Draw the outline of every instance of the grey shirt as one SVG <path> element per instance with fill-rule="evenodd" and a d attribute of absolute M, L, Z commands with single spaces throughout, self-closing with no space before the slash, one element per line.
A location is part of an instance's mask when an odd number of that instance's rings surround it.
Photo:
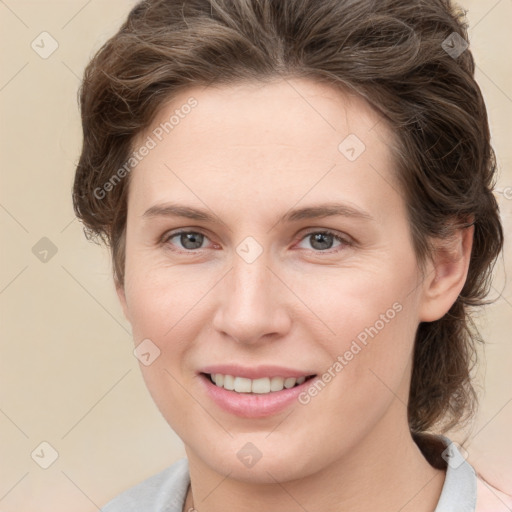
<path fill-rule="evenodd" d="M 188 460 L 184 458 L 179 460 L 171 466 L 122 493 L 104 506 L 100 512 L 182 512 L 190 480 L 188 468 Z M 447 467 L 445 480 L 435 512 L 474 512 L 476 507 L 477 489 L 477 479 L 475 471 L 470 464 L 466 461 L 457 448 L 448 438 L 441 436 L 446 448 L 443 458 L 447 461 Z"/>

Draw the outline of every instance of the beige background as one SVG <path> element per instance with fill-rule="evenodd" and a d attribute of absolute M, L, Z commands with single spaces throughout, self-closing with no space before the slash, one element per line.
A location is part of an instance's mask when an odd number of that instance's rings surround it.
<path fill-rule="evenodd" d="M 108 251 L 86 241 L 80 224 L 73 218 L 70 191 L 82 137 L 76 95 L 84 65 L 102 43 L 116 31 L 135 1 L 123 0 L 78 0 L 46 1 L 0 0 L 2 57 L 0 83 L 1 135 L 1 167 L 0 218 L 2 229 L 0 280 L 1 332 L 0 385 L 0 512 L 94 512 L 111 497 L 184 456 L 183 445 L 161 417 L 145 387 L 133 351 L 129 325 L 124 319 L 112 284 Z M 499 299 L 478 319 L 487 340 L 486 365 L 479 372 L 483 398 L 468 447 L 469 458 L 493 483 L 511 488 L 512 366 L 512 287 L 504 276 L 512 273 L 511 238 L 506 243 L 504 257 L 497 266 L 493 295 Z M 470 42 L 478 66 L 477 77 L 486 99 L 500 171 L 497 195 L 506 232 L 512 231 L 512 173 L 511 160 L 512 106 L 512 71 L 510 67 L 512 0 L 466 0 L 460 3 L 469 10 Z M 50 33 L 60 46 L 48 59 L 42 59 L 30 46 L 42 31 Z M 44 236 L 51 240 L 58 252 L 42 263 L 32 249 Z M 56 461 L 46 470 L 37 465 L 49 460 L 50 450 L 39 445 L 45 440 L 59 453 Z"/>

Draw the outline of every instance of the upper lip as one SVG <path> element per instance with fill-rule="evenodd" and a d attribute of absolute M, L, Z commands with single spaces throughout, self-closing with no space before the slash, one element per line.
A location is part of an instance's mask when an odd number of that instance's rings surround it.
<path fill-rule="evenodd" d="M 263 365 L 250 367 L 246 367 L 237 365 L 212 365 L 204 367 L 200 371 L 200 373 L 213 374 L 218 374 L 236 376 L 252 379 L 277 377 L 276 376 L 287 378 L 288 377 L 307 377 L 316 374 L 312 371 L 307 371 L 286 367 L 271 365 Z"/>

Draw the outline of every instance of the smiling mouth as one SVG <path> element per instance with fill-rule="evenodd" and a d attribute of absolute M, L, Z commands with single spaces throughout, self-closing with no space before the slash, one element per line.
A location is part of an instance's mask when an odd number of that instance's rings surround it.
<path fill-rule="evenodd" d="M 236 376 L 220 374 L 221 373 L 214 374 L 202 373 L 202 375 L 209 379 L 214 385 L 220 388 L 238 393 L 252 394 L 266 394 L 273 393 L 299 386 L 305 382 L 315 377 L 316 375 L 293 377 L 282 377 L 278 376 L 272 377 L 265 377 L 256 379 L 252 379 Z"/>

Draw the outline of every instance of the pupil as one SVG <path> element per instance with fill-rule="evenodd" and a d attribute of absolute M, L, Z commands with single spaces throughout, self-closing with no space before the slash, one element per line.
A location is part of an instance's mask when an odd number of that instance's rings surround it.
<path fill-rule="evenodd" d="M 202 235 L 199 233 L 186 233 L 181 235 L 181 240 L 180 240 L 183 246 L 188 249 L 196 249 L 200 247 L 202 243 Z"/>
<path fill-rule="evenodd" d="M 332 241 L 333 235 L 331 235 L 327 233 L 319 233 L 312 235 L 314 242 L 312 245 L 315 248 L 315 243 L 320 242 L 320 247 L 316 247 L 318 249 L 328 249 L 332 245 Z M 327 238 L 328 242 L 323 242 L 322 244 L 322 239 L 325 239 L 323 238 Z"/>

